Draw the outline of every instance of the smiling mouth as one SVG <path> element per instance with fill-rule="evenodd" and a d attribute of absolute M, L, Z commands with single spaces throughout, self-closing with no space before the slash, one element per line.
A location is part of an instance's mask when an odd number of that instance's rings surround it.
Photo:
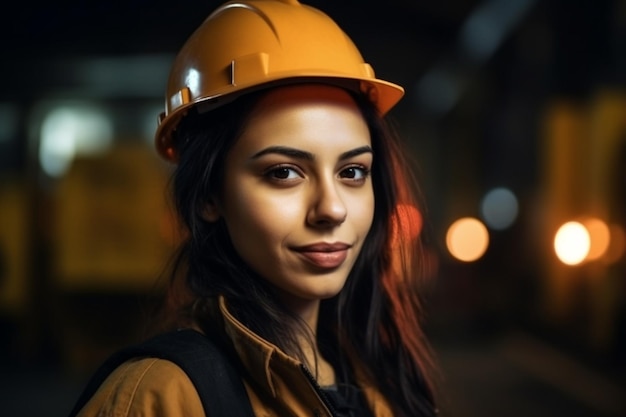
<path fill-rule="evenodd" d="M 302 256 L 302 258 L 310 264 L 318 268 L 325 269 L 335 269 L 342 265 L 346 259 L 351 245 L 340 243 L 330 244 L 322 243 L 295 248 L 295 251 Z"/>

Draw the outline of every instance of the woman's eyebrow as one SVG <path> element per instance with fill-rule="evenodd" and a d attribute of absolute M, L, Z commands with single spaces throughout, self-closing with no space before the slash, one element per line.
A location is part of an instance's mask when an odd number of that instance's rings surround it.
<path fill-rule="evenodd" d="M 264 155 L 271 154 L 278 154 L 298 159 L 302 159 L 312 161 L 316 158 L 314 156 L 312 153 L 304 151 L 294 148 L 283 146 L 270 146 L 252 155 L 251 159 L 257 159 Z"/>
<path fill-rule="evenodd" d="M 270 146 L 252 155 L 251 159 L 257 159 L 268 154 L 278 154 L 298 159 L 312 161 L 316 158 L 312 153 L 298 149 L 284 146 Z M 371 146 L 363 146 L 344 152 L 339 156 L 339 160 L 345 160 L 359 155 L 365 153 L 373 153 Z"/>
<path fill-rule="evenodd" d="M 341 154 L 339 158 L 339 160 L 343 160 L 351 158 L 360 155 L 364 153 L 373 153 L 372 147 L 368 146 L 363 146 L 348 151 Z"/>

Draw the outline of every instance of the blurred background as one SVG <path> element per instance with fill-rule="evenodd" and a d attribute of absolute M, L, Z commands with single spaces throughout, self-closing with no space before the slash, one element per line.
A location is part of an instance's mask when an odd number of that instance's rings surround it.
<path fill-rule="evenodd" d="M 307 3 L 326 11 L 353 39 L 379 76 L 406 86 L 406 98 L 390 113 L 411 149 L 425 200 L 422 232 L 429 248 L 432 284 L 427 295 L 427 327 L 443 370 L 442 416 L 561 416 L 626 417 L 626 2 L 619 0 L 343 0 L 312 0 Z M 155 285 L 177 240 L 165 189 L 172 167 L 158 160 L 151 144 L 158 114 L 162 110 L 165 81 L 176 51 L 220 1 L 76 1 L 15 3 L 1 15 L 0 119 L 0 414 L 9 417 L 66 416 L 90 372 L 113 350 L 140 338 L 152 304 Z"/>

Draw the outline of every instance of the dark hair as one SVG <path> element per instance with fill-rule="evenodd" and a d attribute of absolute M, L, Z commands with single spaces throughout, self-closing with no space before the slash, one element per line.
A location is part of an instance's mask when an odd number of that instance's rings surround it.
<path fill-rule="evenodd" d="M 405 204 L 417 207 L 416 189 L 405 160 L 400 140 L 370 102 L 359 94 L 353 94 L 369 127 L 374 157 L 371 174 L 375 198 L 374 219 L 359 256 L 342 291 L 332 299 L 321 301 L 320 322 L 333 324 L 317 330 L 319 347 L 339 372 L 350 373 L 347 365 L 357 359 L 365 377 L 377 386 L 399 416 L 435 416 L 432 357 L 421 327 L 422 314 L 419 267 L 423 265 L 420 240 L 409 237 L 400 232 L 398 205 Z M 248 328 L 293 356 L 303 358 L 297 339 L 297 334 L 308 334 L 304 324 L 279 301 L 270 285 L 243 262 L 234 248 L 223 221 L 209 222 L 204 219 L 204 211 L 212 196 L 220 194 L 226 156 L 246 125 L 247 119 L 263 91 L 245 95 L 228 104 L 203 114 L 192 109 L 183 119 L 175 132 L 175 146 L 179 156 L 179 161 L 172 178 L 174 203 L 185 234 L 176 256 L 171 275 L 169 307 L 177 310 L 179 320 L 190 320 L 205 328 L 211 327 L 212 312 L 217 296 L 223 296 L 232 314 Z"/>

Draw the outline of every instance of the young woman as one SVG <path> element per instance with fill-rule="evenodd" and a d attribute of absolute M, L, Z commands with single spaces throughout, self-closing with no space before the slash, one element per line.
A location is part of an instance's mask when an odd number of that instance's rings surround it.
<path fill-rule="evenodd" d="M 328 16 L 295 0 L 250 0 L 227 3 L 214 12 L 189 39 L 174 62 L 156 141 L 159 154 L 176 165 L 172 183 L 175 206 L 186 232 L 173 269 L 166 313 L 172 327 L 196 329 L 227 351 L 237 366 L 255 416 L 432 416 L 436 414 L 432 373 L 434 369 L 428 343 L 422 331 L 420 297 L 422 259 L 415 191 L 400 142 L 385 122 L 384 115 L 404 95 L 400 86 L 376 78 L 353 44 Z M 104 382 L 78 415 L 82 416 L 202 416 L 206 414 L 193 383 L 181 368 L 167 360 L 141 356 L 121 364 Z"/>

